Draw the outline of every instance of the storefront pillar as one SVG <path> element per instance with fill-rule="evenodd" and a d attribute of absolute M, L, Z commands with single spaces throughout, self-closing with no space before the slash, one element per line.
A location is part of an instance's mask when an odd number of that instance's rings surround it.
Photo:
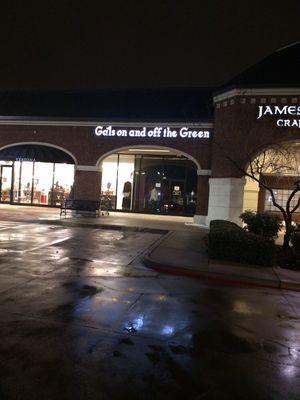
<path fill-rule="evenodd" d="M 208 211 L 209 186 L 209 179 L 211 172 L 210 170 L 198 170 L 197 185 L 197 201 L 196 212 L 193 219 L 195 224 L 205 225 L 207 217 Z"/>
<path fill-rule="evenodd" d="M 228 220 L 241 225 L 242 221 L 239 217 L 242 212 L 243 208 L 244 186 L 246 182 L 245 178 L 210 178 L 209 183 L 209 201 L 207 223 L 208 226 L 211 220 L 218 219 Z"/>
<path fill-rule="evenodd" d="M 99 168 L 95 166 L 77 166 L 76 168 L 74 180 L 74 199 L 81 200 L 87 200 L 100 201 L 101 191 L 101 178 L 102 174 L 99 170 Z"/>

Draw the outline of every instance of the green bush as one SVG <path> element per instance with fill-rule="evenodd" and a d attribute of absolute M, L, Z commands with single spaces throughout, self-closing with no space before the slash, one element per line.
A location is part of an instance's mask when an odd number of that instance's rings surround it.
<path fill-rule="evenodd" d="M 210 222 L 209 245 L 209 257 L 217 259 L 238 262 L 248 264 L 271 266 L 275 264 L 276 249 L 274 241 L 256 234 L 248 232 L 232 222 L 220 220 L 215 220 Z"/>
<path fill-rule="evenodd" d="M 254 213 L 254 212 L 248 210 L 241 214 L 240 217 L 245 224 L 248 231 L 249 232 L 269 238 L 273 238 L 278 237 L 278 233 L 281 227 L 280 217 L 276 214 L 273 214 L 269 212 Z"/>

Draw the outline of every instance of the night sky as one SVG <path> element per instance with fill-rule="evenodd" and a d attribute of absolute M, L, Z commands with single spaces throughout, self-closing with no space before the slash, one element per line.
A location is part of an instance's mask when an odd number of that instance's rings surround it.
<path fill-rule="evenodd" d="M 78 89 L 184 87 L 218 86 L 280 47 L 300 40 L 300 1 L 225 0 L 191 1 L 112 1 L 85 2 L 65 1 L 39 1 L 35 7 L 32 2 L 18 1 L 1 7 L 0 28 L 1 47 L 0 68 L 0 88 Z"/>

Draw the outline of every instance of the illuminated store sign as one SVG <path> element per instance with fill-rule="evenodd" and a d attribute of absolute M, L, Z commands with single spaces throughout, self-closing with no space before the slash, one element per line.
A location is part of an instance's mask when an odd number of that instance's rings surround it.
<path fill-rule="evenodd" d="M 300 106 L 298 105 L 273 106 L 268 105 L 266 106 L 258 106 L 258 114 L 257 119 L 260 119 L 264 117 L 272 116 L 276 116 L 277 118 L 276 122 L 277 126 L 282 127 L 295 127 L 300 128 L 300 119 L 290 117 L 295 116 L 300 116 Z M 288 116 L 290 118 L 284 118 Z"/>
<path fill-rule="evenodd" d="M 173 128 L 168 126 L 142 127 L 138 129 L 124 128 L 109 126 L 97 126 L 95 129 L 96 136 L 111 137 L 122 137 L 159 138 L 167 138 L 200 139 L 198 138 L 209 139 L 210 137 L 210 131 L 206 130 L 198 130 L 194 128 L 185 127 L 177 128 Z"/>

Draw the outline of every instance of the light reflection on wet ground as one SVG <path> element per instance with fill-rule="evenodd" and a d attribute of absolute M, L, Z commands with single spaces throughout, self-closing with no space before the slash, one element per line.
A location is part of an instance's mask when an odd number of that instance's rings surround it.
<path fill-rule="evenodd" d="M 66 228 L 48 225 L 0 223 L 0 399 L 45 399 L 224 399 L 300 399 L 300 336 L 299 331 L 300 293 L 209 285 L 197 280 L 158 274 L 144 267 L 138 257 L 159 238 L 159 234 L 102 230 L 85 228 Z"/>

